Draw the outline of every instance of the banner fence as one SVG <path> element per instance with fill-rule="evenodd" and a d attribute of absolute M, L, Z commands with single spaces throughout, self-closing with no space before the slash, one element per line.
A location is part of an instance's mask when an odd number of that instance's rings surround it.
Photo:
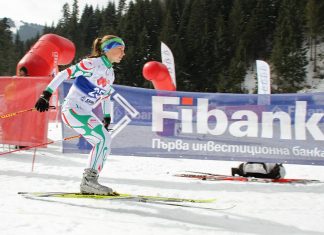
<path fill-rule="evenodd" d="M 112 154 L 117 155 L 176 158 L 241 161 L 274 162 L 300 164 L 324 165 L 324 122 L 324 93 L 300 94 L 279 94 L 267 95 L 269 103 L 262 105 L 258 105 L 258 99 L 264 99 L 263 95 L 249 94 L 201 93 L 187 92 L 164 92 L 155 90 L 114 85 L 115 91 L 112 95 L 113 106 L 112 121 Z M 81 137 L 80 140 L 65 142 L 63 148 L 63 152 L 73 152 L 88 153 L 92 147 Z M 65 97 L 72 83 L 66 80 L 61 88 L 61 99 Z M 63 125 L 63 131 L 64 137 L 75 135 L 74 131 Z M 103 117 L 99 106 L 94 112 L 100 117 Z"/>
<path fill-rule="evenodd" d="M 0 143 L 5 144 L 24 146 L 28 146 L 42 143 L 47 141 L 47 136 L 49 112 L 41 113 L 34 111 L 24 112 L 18 115 L 6 118 L 0 119 Z M 4 114 L 16 112 L 33 108 L 40 95 L 51 79 L 48 77 L 0 77 L 0 94 L 1 114 Z"/>

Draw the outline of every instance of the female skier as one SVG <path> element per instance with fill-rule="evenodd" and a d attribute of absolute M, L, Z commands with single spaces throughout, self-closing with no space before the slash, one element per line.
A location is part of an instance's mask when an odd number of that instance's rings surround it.
<path fill-rule="evenodd" d="M 81 193 L 86 194 L 93 194 L 106 195 L 115 194 L 111 188 L 102 185 L 98 183 L 98 176 L 103 167 L 106 157 L 110 152 L 111 137 L 108 128 L 111 120 L 110 115 L 110 96 L 112 92 L 111 86 L 115 78 L 112 63 L 119 63 L 125 55 L 125 44 L 121 38 L 111 35 L 106 35 L 105 37 L 94 39 L 92 52 L 90 56 L 82 60 L 78 63 L 58 73 L 43 92 L 35 105 L 36 109 L 41 112 L 48 111 L 49 107 L 49 101 L 52 94 L 63 81 L 69 79 L 75 79 L 72 86 L 64 100 L 62 107 L 62 120 L 66 125 L 82 135 L 93 147 L 89 155 L 86 169 L 84 171 L 80 189 Z M 104 116 L 104 120 L 102 122 L 91 110 L 99 103 L 101 103 Z"/>

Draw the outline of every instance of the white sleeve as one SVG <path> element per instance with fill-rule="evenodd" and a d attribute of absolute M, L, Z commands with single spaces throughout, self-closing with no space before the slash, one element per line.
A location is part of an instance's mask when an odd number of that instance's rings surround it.
<path fill-rule="evenodd" d="M 58 73 L 54 78 L 49 84 L 46 89 L 48 91 L 52 93 L 53 93 L 64 80 L 67 80 L 70 76 L 67 70 L 68 69 L 64 70 Z"/>

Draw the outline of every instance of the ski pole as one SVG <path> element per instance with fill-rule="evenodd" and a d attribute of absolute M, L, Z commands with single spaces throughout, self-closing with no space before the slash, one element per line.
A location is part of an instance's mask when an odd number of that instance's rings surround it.
<path fill-rule="evenodd" d="M 32 109 L 27 109 L 11 113 L 4 114 L 0 116 L 1 118 L 2 119 L 12 117 L 17 115 L 23 113 L 35 110 L 35 108 L 30 108 Z"/>
<path fill-rule="evenodd" d="M 1 119 L 9 118 L 23 113 L 36 110 L 36 108 L 29 108 L 31 109 L 27 109 L 15 112 L 4 114 L 0 116 Z M 101 96 L 95 104 L 94 107 L 97 107 L 101 101 L 102 101 L 109 98 L 112 95 L 110 94 L 106 96 Z M 56 109 L 56 107 L 54 106 L 49 106 L 49 109 Z"/>
<path fill-rule="evenodd" d="M 76 136 L 72 136 L 61 139 L 62 140 L 50 141 L 45 143 L 37 144 L 38 145 L 28 146 L 23 148 L 10 151 L 2 153 L 0 153 L 0 157 L 2 155 L 4 155 L 16 152 L 23 150 L 27 150 L 33 148 L 35 148 L 47 145 L 52 144 L 56 142 L 60 142 L 69 140 L 76 139 L 81 137 L 81 135 L 74 135 Z"/>
<path fill-rule="evenodd" d="M 3 119 L 12 117 L 23 113 L 36 110 L 36 108 L 29 108 L 31 109 L 27 109 L 14 112 L 1 115 L 0 118 Z M 49 109 L 56 109 L 55 106 L 49 106 Z"/>

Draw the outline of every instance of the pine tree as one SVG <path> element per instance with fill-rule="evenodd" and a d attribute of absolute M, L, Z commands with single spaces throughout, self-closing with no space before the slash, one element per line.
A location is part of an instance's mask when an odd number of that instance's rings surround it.
<path fill-rule="evenodd" d="M 20 38 L 19 34 L 16 34 L 14 42 L 14 46 L 15 50 L 14 52 L 15 54 L 14 56 L 15 62 L 16 65 L 19 61 L 25 54 L 27 50 L 27 49 L 24 48 L 24 44 L 20 39 Z"/>
<path fill-rule="evenodd" d="M 275 34 L 274 45 L 271 58 L 272 64 L 274 65 L 273 72 L 274 70 L 273 76 L 274 92 L 295 92 L 302 88 L 304 85 L 306 73 L 305 67 L 307 64 L 306 55 L 306 51 L 303 45 L 304 40 L 303 31 L 304 26 L 303 23 L 303 12 L 304 8 L 301 7 L 299 2 L 292 0 L 283 0 L 282 3 L 279 14 L 278 23 Z"/>
<path fill-rule="evenodd" d="M 206 59 L 209 60 L 206 50 L 208 46 L 208 39 L 207 25 L 206 2 L 203 0 L 193 0 L 185 38 L 186 36 L 186 41 L 184 45 L 187 49 L 187 71 L 190 76 L 190 81 L 195 84 L 196 91 L 205 91 L 208 83 L 208 77 L 206 73 L 207 69 L 205 65 L 206 63 Z"/>
<path fill-rule="evenodd" d="M 116 83 L 120 84 L 133 86 L 139 84 L 140 80 L 141 73 L 138 56 L 137 55 L 138 51 L 143 49 L 137 47 L 138 41 L 138 35 L 141 30 L 140 18 L 142 17 L 138 11 L 138 9 L 133 2 L 130 1 L 128 11 L 121 19 L 119 23 L 118 30 L 118 35 L 122 35 L 123 39 L 126 44 L 126 54 L 125 58 L 121 64 L 116 67 Z"/>
<path fill-rule="evenodd" d="M 246 24 L 244 13 L 242 6 L 242 0 L 235 0 L 229 16 L 229 20 L 228 24 L 229 30 L 229 40 L 230 44 L 229 51 L 231 58 L 227 73 L 225 73 L 225 77 L 227 75 L 226 81 L 225 92 L 238 93 L 242 93 L 241 84 L 243 83 L 245 74 L 246 66 L 246 52 L 245 48 L 247 43 L 245 39 L 242 37 Z"/>
<path fill-rule="evenodd" d="M 247 41 L 247 54 L 249 62 L 254 64 L 256 59 L 261 59 L 265 60 L 269 59 L 272 48 L 275 26 L 276 28 L 276 21 L 278 14 L 278 10 L 281 0 L 266 0 L 268 1 L 261 0 L 257 0 L 255 7 L 251 13 L 251 16 L 247 24 L 244 36 Z"/>
<path fill-rule="evenodd" d="M 80 52 L 79 50 L 81 47 L 83 39 L 83 35 L 79 33 L 79 11 L 78 0 L 73 0 L 72 8 L 72 12 L 68 26 L 68 30 L 69 38 L 75 44 L 76 48 L 76 54 L 74 62 L 76 62 L 82 58 L 83 56 Z"/>
<path fill-rule="evenodd" d="M 14 74 L 15 74 L 16 63 L 15 58 L 15 51 L 14 46 L 12 40 L 12 33 L 11 33 L 9 25 L 8 26 L 7 18 L 4 18 L 0 20 L 0 70 L 0 75 L 3 76 L 10 76 Z"/>
<path fill-rule="evenodd" d="M 117 32 L 118 16 L 119 12 L 115 10 L 117 9 L 116 8 L 115 4 L 110 2 L 104 10 L 103 8 L 102 15 L 102 25 L 99 32 L 99 35 L 103 35 L 110 34 L 114 35 L 118 33 Z"/>
<path fill-rule="evenodd" d="M 81 15 L 80 22 L 80 26 L 79 33 L 83 35 L 83 38 L 81 46 L 79 49 L 80 50 L 80 54 L 84 56 L 89 55 L 91 52 L 92 45 L 93 41 L 97 36 L 98 26 L 96 25 L 94 11 L 92 6 L 86 5 L 85 6 Z"/>
<path fill-rule="evenodd" d="M 246 73 L 246 63 L 245 65 L 246 57 L 245 43 L 242 39 L 239 43 L 238 47 L 236 48 L 236 52 L 235 56 L 231 59 L 231 61 L 228 72 L 229 76 L 227 83 L 226 90 L 223 92 L 236 93 L 242 93 L 243 89 L 242 88 L 242 84 L 244 80 L 244 77 Z"/>
<path fill-rule="evenodd" d="M 228 83 L 226 77 L 227 69 L 229 65 L 230 61 L 230 57 L 228 52 L 231 45 L 228 43 L 227 36 L 227 32 L 225 27 L 225 21 L 223 15 L 219 12 L 216 19 L 216 23 L 215 27 L 216 33 L 214 41 L 214 45 L 213 50 L 214 48 L 213 65 L 213 70 L 214 74 L 213 76 L 215 80 L 212 84 L 211 82 L 211 87 L 215 93 L 215 91 L 220 92 L 224 92 L 226 91 L 227 83 Z"/>
<path fill-rule="evenodd" d="M 181 13 L 179 12 L 180 16 L 179 23 L 179 27 L 177 31 L 177 36 L 175 39 L 174 46 L 170 45 L 168 41 L 166 41 L 173 51 L 174 59 L 175 57 L 175 62 L 177 82 L 177 88 L 180 90 L 188 91 L 192 90 L 192 84 L 190 72 L 188 70 L 187 61 L 189 57 L 190 50 L 187 46 L 186 34 L 188 30 L 188 24 L 193 1 L 187 0 L 188 1 L 183 1 L 184 3 L 183 9 Z"/>
<path fill-rule="evenodd" d="M 62 17 L 59 21 L 57 27 L 56 26 L 56 31 L 57 33 L 62 35 L 63 36 L 68 35 L 67 29 L 66 29 L 68 24 L 70 23 L 71 14 L 70 7 L 68 3 L 66 3 L 63 5 L 62 12 L 63 16 Z"/>
<path fill-rule="evenodd" d="M 145 63 L 146 62 L 150 60 L 160 60 L 161 56 L 160 49 L 160 37 L 162 21 L 164 19 L 162 13 L 161 7 L 159 1 L 160 0 L 152 0 L 150 1 L 146 0 L 145 3 L 145 7 L 144 14 L 145 24 L 144 24 L 146 32 L 142 33 L 145 38 L 146 43 L 141 44 L 143 45 L 139 47 L 144 47 L 146 51 L 144 55 L 145 59 Z"/>
<path fill-rule="evenodd" d="M 126 10 L 126 0 L 119 0 L 117 11 L 117 16 L 119 20 L 125 12 Z"/>
<path fill-rule="evenodd" d="M 321 0 L 308 0 L 306 7 L 307 30 L 307 31 L 309 39 L 309 45 L 311 53 L 310 59 L 314 64 L 313 71 L 317 73 L 317 56 L 318 58 L 317 50 L 318 40 L 319 36 L 323 33 L 324 29 L 324 24 L 323 26 L 324 18 L 323 14 L 324 8 L 324 2 Z"/>

